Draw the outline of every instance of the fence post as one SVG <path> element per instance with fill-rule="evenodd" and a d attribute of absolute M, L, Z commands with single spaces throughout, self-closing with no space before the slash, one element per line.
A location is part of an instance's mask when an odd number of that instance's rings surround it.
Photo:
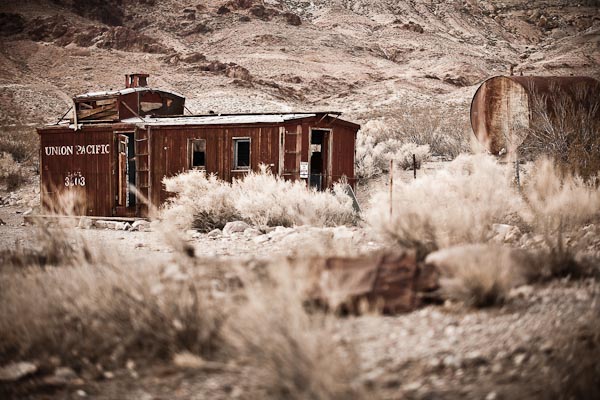
<path fill-rule="evenodd" d="M 515 174 L 517 187 L 520 192 L 520 170 L 518 157 L 515 162 Z"/>
<path fill-rule="evenodd" d="M 417 168 L 416 163 L 416 156 L 413 152 L 412 159 L 413 157 L 413 169 L 414 179 L 416 179 L 416 172 Z"/>
<path fill-rule="evenodd" d="M 392 158 L 390 161 L 390 173 L 389 171 L 390 176 L 389 181 L 390 179 L 389 186 L 389 203 L 390 203 L 389 207 L 389 211 L 390 217 L 392 217 L 393 211 L 393 173 L 394 163 Z"/>

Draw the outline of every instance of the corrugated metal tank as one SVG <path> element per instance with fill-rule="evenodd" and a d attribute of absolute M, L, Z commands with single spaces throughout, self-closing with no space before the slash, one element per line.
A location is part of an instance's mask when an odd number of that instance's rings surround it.
<path fill-rule="evenodd" d="M 600 93 L 600 82 L 594 78 L 586 77 L 551 77 L 529 76 L 496 76 L 484 81 L 475 94 L 471 104 L 470 116 L 472 129 L 479 142 L 489 151 L 496 155 L 504 151 L 511 152 L 518 148 L 524 141 L 530 129 L 534 129 L 537 123 L 536 119 L 538 114 L 533 108 L 543 106 L 548 114 L 551 118 L 555 110 L 553 103 L 563 97 L 567 97 L 581 107 L 592 107 L 593 99 L 597 100 Z M 600 107 L 593 110 L 600 119 Z"/>

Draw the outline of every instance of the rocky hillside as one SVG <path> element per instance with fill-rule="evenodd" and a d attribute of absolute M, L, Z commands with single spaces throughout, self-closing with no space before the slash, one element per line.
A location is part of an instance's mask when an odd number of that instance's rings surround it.
<path fill-rule="evenodd" d="M 600 2 L 555 0 L 527 2 L 516 1 L 360 0 L 161 0 L 49 0 L 25 1 L 4 0 L 0 5 L 0 124 L 7 131 L 54 121 L 68 109 L 70 96 L 88 91 L 123 87 L 125 72 L 150 72 L 150 85 L 172 89 L 187 95 L 187 106 L 195 113 L 330 109 L 338 110 L 360 122 L 389 115 L 438 114 L 457 116 L 467 124 L 469 102 L 479 82 L 490 76 L 510 73 L 530 75 L 587 75 L 600 77 Z"/>

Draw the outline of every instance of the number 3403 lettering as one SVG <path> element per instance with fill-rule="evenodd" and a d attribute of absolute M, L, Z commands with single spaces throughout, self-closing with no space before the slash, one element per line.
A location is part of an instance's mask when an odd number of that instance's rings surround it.
<path fill-rule="evenodd" d="M 86 185 L 86 181 L 84 176 L 82 176 L 80 172 L 76 172 L 72 173 L 68 173 L 65 177 L 65 186 L 67 187 L 80 186 L 84 186 Z"/>

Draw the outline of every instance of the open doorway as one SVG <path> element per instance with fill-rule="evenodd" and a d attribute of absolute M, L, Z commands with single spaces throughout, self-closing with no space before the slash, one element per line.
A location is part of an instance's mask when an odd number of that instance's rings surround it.
<path fill-rule="evenodd" d="M 116 134 L 117 148 L 117 172 L 116 176 L 117 180 L 116 211 L 116 216 L 128 216 L 135 211 L 136 200 L 135 191 L 130 188 L 136 185 L 136 170 L 135 147 L 135 137 L 134 132 L 125 132 Z"/>
<path fill-rule="evenodd" d="M 316 188 L 318 190 L 324 190 L 327 186 L 328 182 L 327 182 L 329 159 L 329 142 L 331 131 L 324 129 L 317 129 L 311 128 L 309 160 L 310 168 L 309 183 L 310 187 Z"/>

